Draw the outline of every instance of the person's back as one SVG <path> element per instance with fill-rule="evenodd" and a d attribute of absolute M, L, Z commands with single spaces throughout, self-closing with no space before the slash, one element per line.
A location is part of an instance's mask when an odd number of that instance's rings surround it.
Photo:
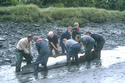
<path fill-rule="evenodd" d="M 106 40 L 103 38 L 104 37 L 98 34 L 91 34 L 91 37 L 95 39 L 94 40 L 98 43 L 103 42 Z"/>
<path fill-rule="evenodd" d="M 39 54 L 35 62 L 34 63 L 35 68 L 34 66 L 35 70 L 34 72 L 37 74 L 38 72 L 38 68 L 39 64 L 42 64 L 46 70 L 47 66 L 47 63 L 49 55 L 49 51 L 50 53 L 47 43 L 45 42 L 46 41 L 41 38 L 35 37 L 34 36 L 34 40 L 36 43 L 36 47 L 38 51 L 38 55 Z"/>
<path fill-rule="evenodd" d="M 39 53 L 42 53 L 40 52 L 44 53 L 49 51 L 49 48 L 46 42 L 44 41 L 46 40 L 41 40 L 43 41 L 38 41 L 36 42 L 36 46 L 38 50 Z"/>
<path fill-rule="evenodd" d="M 91 37 L 95 39 L 96 44 L 94 49 L 100 51 L 101 51 L 104 45 L 105 41 L 105 39 L 103 38 L 104 37 L 98 34 L 91 34 Z"/>
<path fill-rule="evenodd" d="M 95 43 L 95 40 L 91 37 L 87 35 L 83 35 L 85 36 L 82 36 L 81 40 L 85 50 L 85 57 L 88 62 L 92 61 L 91 60 L 91 52 L 94 47 Z"/>
<path fill-rule="evenodd" d="M 93 34 L 90 32 L 86 32 L 86 34 L 90 36 L 94 39 L 96 44 L 94 45 L 94 49 L 93 54 L 96 56 L 94 57 L 100 59 L 101 55 L 101 51 L 103 48 L 105 41 L 105 39 L 103 38 L 104 37 L 98 34 Z"/>
<path fill-rule="evenodd" d="M 79 42 L 80 42 L 80 36 L 78 34 L 75 38 L 75 41 L 74 39 L 70 39 L 66 41 L 66 44 L 65 44 L 68 49 L 67 54 L 67 63 L 70 64 L 70 60 L 71 56 L 73 58 L 75 58 L 75 62 L 78 63 L 78 54 L 81 48 L 81 46 Z"/>
<path fill-rule="evenodd" d="M 66 41 L 65 45 L 68 50 L 72 45 L 79 43 L 78 42 L 72 39 L 70 39 Z"/>
<path fill-rule="evenodd" d="M 94 51 L 95 57 L 96 58 L 100 59 L 101 55 L 101 51 L 103 48 L 105 41 L 105 39 L 103 38 L 104 37 L 98 34 L 91 34 L 91 38 L 92 36 L 95 40 L 96 44 L 94 47 Z"/>
<path fill-rule="evenodd" d="M 83 40 L 81 40 L 84 46 L 85 44 L 85 46 L 89 43 L 95 43 L 95 40 L 91 37 L 87 35 L 85 35 L 80 38 Z"/>

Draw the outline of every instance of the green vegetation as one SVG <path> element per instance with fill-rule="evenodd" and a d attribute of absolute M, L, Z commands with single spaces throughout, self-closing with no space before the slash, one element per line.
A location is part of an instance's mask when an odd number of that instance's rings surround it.
<path fill-rule="evenodd" d="M 55 23 L 55 22 L 60 24 L 63 25 L 70 25 L 77 21 L 78 22 L 82 25 L 83 24 L 90 22 L 98 23 L 111 22 L 125 22 L 125 11 L 118 11 L 101 9 L 93 8 L 82 7 L 72 8 L 74 7 L 66 8 L 58 8 L 54 7 L 44 8 L 39 8 L 38 6 L 34 5 L 17 5 L 19 6 L 2 7 L 0 7 L 0 21 L 8 21 L 25 22 L 32 22 L 47 23 L 45 22 Z"/>
<path fill-rule="evenodd" d="M 0 5 L 3 6 L 13 5 L 24 4 L 34 4 L 40 7 L 92 7 L 101 8 L 113 10 L 125 10 L 125 0 L 0 0 Z"/>

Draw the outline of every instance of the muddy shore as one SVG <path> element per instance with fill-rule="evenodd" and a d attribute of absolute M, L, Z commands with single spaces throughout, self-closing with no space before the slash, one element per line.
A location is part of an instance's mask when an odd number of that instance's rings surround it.
<path fill-rule="evenodd" d="M 37 36 L 42 36 L 40 37 L 46 38 L 49 31 L 54 31 L 57 35 L 58 33 L 58 37 L 60 37 L 61 33 L 62 32 L 66 30 L 66 27 L 60 26 L 59 26 L 56 24 L 36 24 L 24 23 L 6 22 L 7 23 L 0 22 L 0 37 L 5 39 L 6 40 L 8 45 L 3 45 L 6 47 L 2 48 L 1 46 L 0 51 L 0 67 L 1 71 L 4 67 L 6 71 L 8 67 L 12 71 L 10 71 L 12 74 L 14 68 L 10 66 L 14 61 L 15 63 L 15 47 L 19 39 L 31 33 Z M 71 70 L 73 69 L 73 71 L 71 72 L 65 71 L 66 67 L 62 67 L 58 69 L 52 70 L 50 71 L 52 75 L 48 76 L 46 76 L 47 72 L 45 73 L 42 72 L 42 75 L 44 75 L 40 81 L 38 80 L 32 82 L 34 82 L 41 83 L 39 82 L 48 83 L 70 83 L 107 83 L 111 83 L 117 79 L 123 79 L 118 81 L 120 82 L 113 82 L 116 83 L 123 83 L 125 82 L 121 82 L 125 79 L 124 74 L 124 67 L 123 65 L 125 64 L 123 61 L 122 63 L 118 63 L 111 65 L 112 66 L 108 68 L 98 67 L 97 68 L 88 70 L 84 69 L 84 71 L 78 71 L 80 70 L 78 69 L 82 67 L 80 63 L 79 67 L 72 67 Z M 83 34 L 87 31 L 92 31 L 90 32 L 97 33 L 103 35 L 106 40 L 106 42 L 103 50 L 111 50 L 117 47 L 118 46 L 125 46 L 125 24 L 123 23 L 115 23 L 109 24 L 111 23 L 101 24 L 94 24 L 93 23 L 89 24 L 85 25 L 87 26 L 81 27 L 81 33 Z M 26 80 L 34 75 L 31 74 L 29 75 L 24 76 L 17 75 L 16 78 L 17 78 L 21 81 L 18 83 L 31 83 L 33 79 L 31 78 L 31 81 Z M 106 81 L 102 78 L 105 78 L 103 77 L 111 79 Z M 36 55 L 36 51 L 37 50 L 33 50 L 33 54 Z M 16 80 L 15 79 L 12 81 L 10 81 L 15 83 Z M 58 73 L 65 74 L 60 76 L 60 74 Z M 54 76 L 52 79 L 51 76 L 54 75 Z M 1 76 L 3 72 L 1 72 Z M 8 83 L 9 81 L 5 82 Z M 4 80 L 1 81 L 4 82 Z M 106 73 L 109 72 L 111 73 Z M 114 74 L 115 76 L 112 75 Z M 33 48 L 35 49 L 35 47 Z M 100 79 L 101 77 L 102 79 Z M 119 75 L 121 76 L 118 76 Z M 21 78 L 23 79 L 20 79 Z M 83 80 L 84 79 L 86 80 Z"/>
<path fill-rule="evenodd" d="M 3 45 L 7 47 L 3 48 L 0 48 L 1 49 L 0 52 L 0 64 L 2 64 L 6 62 L 4 61 L 9 62 L 13 62 L 9 60 L 15 57 L 15 51 L 14 53 L 15 47 L 19 39 L 24 37 L 29 34 L 32 33 L 33 35 L 40 36 L 43 38 L 46 38 L 47 37 L 47 33 L 50 31 L 54 31 L 58 36 L 59 38 L 61 34 L 61 33 L 66 30 L 66 27 L 60 26 L 59 26 L 56 24 L 39 24 L 23 23 L 7 22 L 6 23 L 0 22 L 0 37 L 4 38 L 6 40 L 8 45 Z M 125 28 L 125 24 L 123 23 L 116 23 L 112 24 L 108 23 L 104 24 L 94 24 L 93 23 L 89 24 L 85 25 L 87 26 L 81 27 L 81 33 L 83 34 L 87 31 L 92 31 L 90 32 L 97 33 L 103 35 L 106 40 L 106 45 L 105 43 L 104 49 L 112 49 L 116 47 L 116 46 L 120 46 L 125 45 L 125 39 L 124 41 L 125 37 L 125 33 L 124 32 Z M 35 56 L 36 51 L 34 50 L 33 51 Z"/>

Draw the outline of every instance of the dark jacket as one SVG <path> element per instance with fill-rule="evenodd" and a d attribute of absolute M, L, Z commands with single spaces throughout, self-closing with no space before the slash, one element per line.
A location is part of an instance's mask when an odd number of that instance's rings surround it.
<path fill-rule="evenodd" d="M 91 34 L 91 37 L 95 40 L 96 44 L 94 47 L 94 50 L 98 51 L 102 50 L 103 46 L 104 46 L 105 40 L 101 35 L 95 34 Z"/>
<path fill-rule="evenodd" d="M 80 31 L 78 29 L 74 28 L 72 31 L 72 37 L 74 40 L 76 35 L 80 35 Z"/>
<path fill-rule="evenodd" d="M 97 44 L 103 42 L 105 42 L 105 40 L 101 35 L 95 34 L 91 34 L 91 36 L 95 41 Z"/>
<path fill-rule="evenodd" d="M 50 38 L 48 35 L 47 39 L 49 40 L 49 45 L 51 41 L 55 46 L 58 44 L 58 38 L 55 34 L 53 37 L 54 38 Z"/>
<path fill-rule="evenodd" d="M 81 41 L 84 46 L 87 47 L 88 45 L 93 46 L 91 44 L 95 45 L 93 44 L 95 44 L 95 40 L 91 37 L 87 35 L 85 35 L 81 37 Z"/>
<path fill-rule="evenodd" d="M 35 63 L 35 65 L 39 65 L 40 63 L 45 66 L 46 64 L 47 66 L 47 63 L 49 55 L 49 49 L 47 44 L 44 40 L 40 40 L 36 42 L 36 47 L 38 51 L 39 55 L 36 60 Z"/>
<path fill-rule="evenodd" d="M 71 34 L 67 31 L 65 32 L 63 32 L 60 39 L 60 45 L 61 45 L 64 38 L 68 39 L 66 40 L 71 39 Z"/>
<path fill-rule="evenodd" d="M 47 43 L 43 40 L 41 41 L 37 41 L 36 43 L 36 47 L 38 51 L 39 55 L 43 55 L 49 52 L 49 49 Z"/>

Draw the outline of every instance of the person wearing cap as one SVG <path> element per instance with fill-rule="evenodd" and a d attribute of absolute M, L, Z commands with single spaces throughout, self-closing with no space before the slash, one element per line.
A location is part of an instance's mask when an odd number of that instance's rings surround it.
<path fill-rule="evenodd" d="M 38 56 L 35 62 L 34 63 L 35 68 L 34 66 L 35 69 L 34 74 L 36 71 L 36 75 L 38 72 L 38 68 L 40 63 L 41 64 L 43 65 L 45 70 L 47 69 L 47 63 L 49 55 L 49 48 L 46 41 L 43 39 L 38 37 L 34 37 L 33 39 L 36 43 L 35 44 L 39 55 Z"/>
<path fill-rule="evenodd" d="M 21 68 L 21 64 L 24 56 L 25 60 L 26 58 L 27 65 L 30 64 L 31 64 L 32 58 L 32 51 L 31 50 L 32 44 L 31 40 L 32 42 L 33 37 L 30 33 L 27 38 L 24 38 L 20 39 L 18 43 L 17 42 L 16 51 L 17 52 L 16 59 L 16 72 L 20 72 Z"/>
<path fill-rule="evenodd" d="M 65 45 L 67 53 L 67 64 L 70 64 L 71 62 L 71 56 L 73 59 L 74 57 L 77 64 L 78 62 L 78 54 L 81 48 L 81 46 L 79 42 L 80 42 L 80 36 L 78 34 L 75 38 L 75 41 L 74 39 L 70 39 L 68 40 L 64 39 L 63 42 Z"/>
<path fill-rule="evenodd" d="M 96 58 L 100 59 L 101 55 L 101 50 L 102 50 L 105 43 L 105 39 L 103 38 L 104 37 L 98 34 L 93 34 L 90 32 L 86 32 L 86 34 L 90 36 L 95 40 L 96 44 L 94 46 L 94 51 L 93 51 L 95 55 L 95 59 Z"/>
<path fill-rule="evenodd" d="M 50 31 L 48 34 L 47 40 L 48 38 L 49 42 L 49 46 L 50 52 L 50 56 L 52 56 L 52 50 L 54 49 L 56 56 L 58 55 L 59 46 L 58 42 L 58 38 L 57 35 L 54 34 L 53 31 Z"/>
<path fill-rule="evenodd" d="M 90 62 L 92 58 L 91 52 L 92 54 L 92 49 L 93 49 L 95 44 L 95 40 L 91 37 L 87 35 L 85 35 L 81 37 L 81 41 L 83 46 L 85 50 L 85 60 L 88 62 Z"/>
<path fill-rule="evenodd" d="M 80 35 L 80 29 L 79 24 L 80 23 L 76 22 L 74 23 L 74 27 L 72 31 L 72 37 L 74 40 L 76 35 Z"/>
<path fill-rule="evenodd" d="M 72 27 L 70 26 L 69 25 L 66 31 L 62 33 L 60 40 L 60 45 L 62 49 L 62 54 L 65 54 L 65 46 L 63 42 L 63 39 L 68 39 L 66 40 L 71 39 L 71 35 Z"/>

